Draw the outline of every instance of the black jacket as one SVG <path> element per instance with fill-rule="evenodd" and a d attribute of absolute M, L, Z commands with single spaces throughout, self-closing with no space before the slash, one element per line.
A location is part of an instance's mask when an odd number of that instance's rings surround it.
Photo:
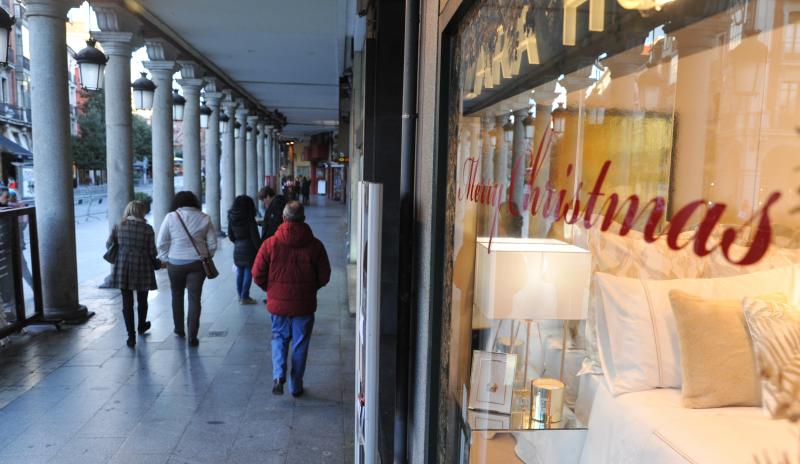
<path fill-rule="evenodd" d="M 283 210 L 287 202 L 283 195 L 276 195 L 272 200 L 264 215 L 262 227 L 261 241 L 265 240 L 275 234 L 278 228 L 283 222 Z"/>
<path fill-rule="evenodd" d="M 252 267 L 256 255 L 261 244 L 261 240 L 259 236 L 256 222 L 254 217 L 246 217 L 238 211 L 231 209 L 228 213 L 228 237 L 234 244 L 234 251 L 233 256 L 235 265 L 239 267 Z"/>

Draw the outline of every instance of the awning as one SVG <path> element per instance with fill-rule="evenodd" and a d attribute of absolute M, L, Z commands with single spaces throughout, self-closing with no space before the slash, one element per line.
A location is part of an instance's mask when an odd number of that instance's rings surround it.
<path fill-rule="evenodd" d="M 33 155 L 30 151 L 13 141 L 2 135 L 0 135 L 0 152 L 9 154 L 15 157 L 16 161 L 31 160 L 33 159 Z"/>

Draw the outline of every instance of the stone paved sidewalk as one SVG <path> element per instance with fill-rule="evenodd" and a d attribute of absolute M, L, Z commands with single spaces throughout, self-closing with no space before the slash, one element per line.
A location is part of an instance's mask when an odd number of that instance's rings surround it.
<path fill-rule="evenodd" d="M 271 395 L 270 326 L 263 304 L 245 307 L 238 304 L 232 267 L 232 245 L 226 239 L 215 260 L 223 275 L 204 286 L 199 349 L 191 349 L 172 333 L 169 287 L 166 272 L 158 272 L 159 291 L 150 293 L 150 317 L 153 327 L 132 350 L 125 345 L 125 332 L 120 311 L 120 298 L 116 292 L 96 289 L 96 282 L 81 287 L 81 301 L 98 314 L 85 325 L 65 328 L 59 332 L 46 327 L 30 329 L 27 334 L 12 337 L 10 346 L 0 349 L 0 464 L 83 463 L 352 463 L 353 437 L 354 319 L 348 314 L 344 245 L 346 213 L 341 203 L 323 203 L 307 209 L 308 222 L 327 247 L 333 270 L 331 283 L 319 292 L 319 304 L 305 380 L 305 396 L 298 398 Z M 255 287 L 250 294 L 260 302 L 265 294 Z"/>

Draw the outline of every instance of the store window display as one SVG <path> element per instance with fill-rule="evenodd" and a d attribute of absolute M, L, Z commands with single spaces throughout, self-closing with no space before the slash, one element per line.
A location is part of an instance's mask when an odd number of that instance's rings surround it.
<path fill-rule="evenodd" d="M 444 304 L 447 315 L 442 381 L 446 429 L 442 453 L 453 461 L 495 462 L 499 455 L 525 462 L 617 462 L 624 458 L 650 462 L 670 462 L 678 453 L 696 462 L 733 462 L 754 456 L 776 460 L 785 451 L 797 454 L 790 423 L 800 406 L 800 384 L 759 366 L 790 367 L 764 353 L 781 335 L 775 327 L 793 327 L 800 304 L 800 108 L 796 88 L 800 80 L 800 57 L 793 48 L 800 15 L 800 1 L 696 1 L 476 2 L 459 20 L 450 72 L 448 233 L 446 247 L 453 260 Z M 697 362 L 700 327 L 704 335 L 729 347 Z M 786 321 L 785 325 L 763 322 L 766 307 Z M 587 256 L 585 261 L 563 259 L 567 249 Z M 727 366 L 725 356 L 733 354 L 749 361 Z M 800 343 L 786 350 L 800 357 Z M 711 376 L 697 366 L 716 366 Z M 745 378 L 741 392 L 730 391 Z"/>

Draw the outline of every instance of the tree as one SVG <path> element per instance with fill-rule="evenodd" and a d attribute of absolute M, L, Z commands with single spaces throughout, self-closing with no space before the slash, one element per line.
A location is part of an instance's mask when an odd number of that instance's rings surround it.
<path fill-rule="evenodd" d="M 77 169 L 106 169 L 105 101 L 103 90 L 90 92 L 81 89 L 78 113 L 79 135 L 72 138 L 74 159 Z M 132 115 L 132 134 L 133 152 L 137 161 L 146 158 L 151 159 L 151 139 L 152 135 L 151 128 L 146 119 L 138 115 Z"/>
<path fill-rule="evenodd" d="M 78 116 L 79 134 L 72 137 L 73 155 L 76 167 L 80 169 L 105 169 L 106 165 L 105 113 L 104 92 L 100 91 L 89 92 L 81 89 L 79 97 Z"/>
<path fill-rule="evenodd" d="M 148 159 L 148 161 L 152 161 L 152 132 L 151 127 L 145 118 L 134 114 L 132 118 L 133 153 L 136 160 Z"/>

